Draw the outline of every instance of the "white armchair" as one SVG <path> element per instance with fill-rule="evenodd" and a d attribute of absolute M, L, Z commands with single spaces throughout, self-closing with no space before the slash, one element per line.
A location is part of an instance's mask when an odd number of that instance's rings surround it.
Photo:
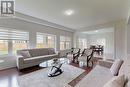
<path fill-rule="evenodd" d="M 84 53 L 79 56 L 78 59 L 80 65 L 82 62 L 83 66 L 86 62 L 88 68 L 91 62 L 91 67 L 93 67 L 93 50 L 91 49 L 85 49 Z"/>

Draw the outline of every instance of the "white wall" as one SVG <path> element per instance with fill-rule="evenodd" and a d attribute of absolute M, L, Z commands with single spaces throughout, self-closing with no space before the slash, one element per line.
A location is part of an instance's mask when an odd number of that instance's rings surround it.
<path fill-rule="evenodd" d="M 130 23 L 127 27 L 127 54 L 129 58 L 130 56 Z"/>
<path fill-rule="evenodd" d="M 87 40 L 89 48 L 90 46 L 90 45 L 94 44 L 97 45 L 97 43 L 98 45 L 97 40 L 100 39 L 104 38 L 106 40 L 105 44 L 106 44 L 104 47 L 104 52 L 105 54 L 109 54 L 114 55 L 114 32 L 108 32 L 104 33 L 92 34 L 88 35 Z"/>
<path fill-rule="evenodd" d="M 127 20 L 127 25 L 128 23 L 127 28 L 127 55 L 129 59 L 130 57 L 130 0 L 129 1 L 129 10 Z"/>
<path fill-rule="evenodd" d="M 122 59 L 127 58 L 127 42 L 126 44 L 127 40 L 127 37 L 126 39 L 127 31 L 126 33 L 127 27 L 126 21 L 120 21 L 116 23 L 115 23 L 114 27 L 115 29 L 115 33 L 114 31 L 115 36 L 114 41 L 115 39 L 115 51 L 116 55 L 115 53 L 115 58 L 117 58 Z"/>
<path fill-rule="evenodd" d="M 68 36 L 71 37 L 72 42 L 71 45 L 72 47 L 73 43 L 73 32 L 65 31 L 67 30 L 62 30 L 60 29 L 47 26 L 46 26 L 39 24 L 27 21 L 15 18 L 3 18 L 1 19 L 0 20 L 0 27 L 10 28 L 15 29 L 28 31 L 29 33 L 29 37 L 30 35 L 29 40 L 29 44 L 31 48 L 35 48 L 36 44 L 36 32 L 41 32 L 45 33 L 52 34 L 56 35 L 56 44 L 57 42 L 56 49 L 59 50 L 60 48 L 60 35 Z M 16 65 L 16 60 L 14 63 L 14 60 L 10 59 L 13 57 L 8 57 L 4 58 L 6 57 L 1 57 L 0 60 L 4 60 L 4 62 L 0 63 L 0 69 L 7 68 L 8 65 L 8 68 L 13 67 L 17 66 Z"/>

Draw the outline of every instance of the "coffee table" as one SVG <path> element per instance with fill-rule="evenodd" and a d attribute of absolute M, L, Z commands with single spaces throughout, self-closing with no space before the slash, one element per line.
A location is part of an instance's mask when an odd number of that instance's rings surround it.
<path fill-rule="evenodd" d="M 59 75 L 62 74 L 63 71 L 61 69 L 62 64 L 66 64 L 70 62 L 69 59 L 65 58 L 56 58 L 49 60 L 39 64 L 40 67 L 44 67 L 45 68 L 50 67 L 50 69 L 48 75 L 50 77 L 54 77 Z"/>

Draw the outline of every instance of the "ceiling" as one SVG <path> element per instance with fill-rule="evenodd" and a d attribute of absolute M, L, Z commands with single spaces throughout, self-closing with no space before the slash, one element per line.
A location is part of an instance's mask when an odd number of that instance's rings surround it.
<path fill-rule="evenodd" d="M 78 29 L 83 27 L 87 27 L 90 26 L 104 23 L 121 19 L 127 17 L 128 8 L 128 4 L 127 0 L 15 0 L 16 8 L 15 6 L 16 11 L 20 12 L 21 13 L 45 20 L 49 22 L 55 23 L 69 28 Z M 69 16 L 65 15 L 64 16 L 64 11 L 69 10 L 67 9 L 72 9 L 74 12 L 74 14 Z"/>
<path fill-rule="evenodd" d="M 114 32 L 114 28 L 104 28 L 106 29 L 101 29 L 90 31 L 81 32 L 84 34 L 98 34 L 105 33 Z"/>

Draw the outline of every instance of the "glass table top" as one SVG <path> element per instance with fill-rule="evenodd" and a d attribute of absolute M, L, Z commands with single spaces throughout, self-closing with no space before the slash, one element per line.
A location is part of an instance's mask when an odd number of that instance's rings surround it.
<path fill-rule="evenodd" d="M 43 68 L 54 66 L 61 64 L 66 64 L 70 63 L 70 60 L 67 58 L 53 58 L 55 59 L 48 60 L 43 62 L 38 65 L 41 67 L 45 67 Z"/>

